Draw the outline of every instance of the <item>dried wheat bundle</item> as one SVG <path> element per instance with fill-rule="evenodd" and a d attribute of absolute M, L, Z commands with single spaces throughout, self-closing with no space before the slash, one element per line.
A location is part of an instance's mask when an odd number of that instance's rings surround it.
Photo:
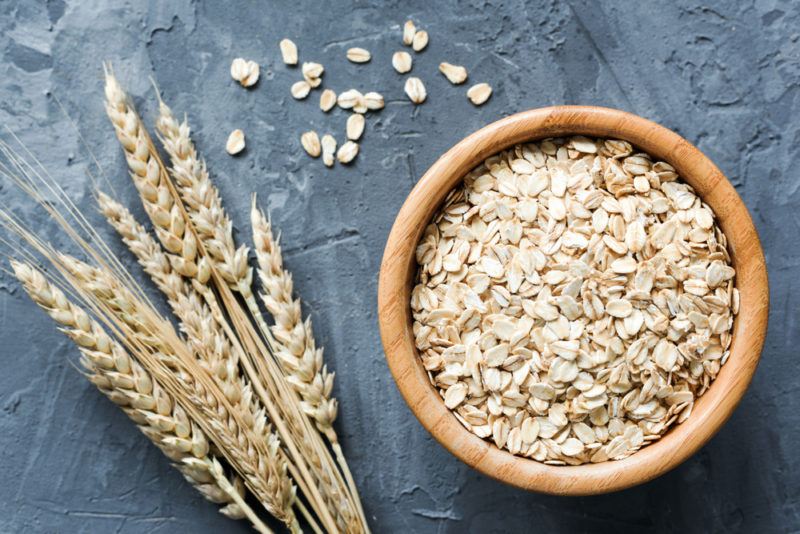
<path fill-rule="evenodd" d="M 79 348 L 86 377 L 121 408 L 209 500 L 223 505 L 222 512 L 231 518 L 247 518 L 258 531 L 271 532 L 249 501 L 254 501 L 292 532 L 301 531 L 301 519 L 315 532 L 369 533 L 360 499 L 333 426 L 339 406 L 332 394 L 333 378 L 314 342 L 309 319 L 303 320 L 300 300 L 293 297 L 292 277 L 285 269 L 268 218 L 253 205 L 251 214 L 264 314 L 259 304 L 248 259 L 249 246 L 235 243 L 232 223 L 222 206 L 221 197 L 193 143 L 187 121 L 178 122 L 161 99 L 157 128 L 172 167 L 165 166 L 145 126 L 108 66 L 106 70 L 105 107 L 124 152 L 131 177 L 152 227 L 153 235 L 124 206 L 107 194 L 97 191 L 98 207 L 166 299 L 179 327 L 161 315 L 97 232 L 48 174 L 28 164 L 2 142 L 0 148 L 8 163 L 0 163 L 0 174 L 11 179 L 39 203 L 83 251 L 89 262 L 59 252 L 7 212 L 0 210 L 2 225 L 22 238 L 28 248 L 15 250 L 27 261 L 12 261 L 12 269 L 36 304 L 44 308 Z M 51 264 L 47 272 L 36 268 L 36 254 Z M 80 302 L 75 304 L 61 288 Z"/>
<path fill-rule="evenodd" d="M 232 224 L 224 212 L 218 192 L 210 182 L 205 163 L 200 160 L 189 137 L 189 129 L 186 123 L 178 124 L 164 103 L 160 102 L 159 130 L 174 167 L 171 174 L 178 186 L 173 185 L 130 101 L 112 74 L 106 73 L 106 106 L 126 155 L 134 182 L 139 190 L 142 201 L 155 226 L 163 230 L 158 234 L 167 249 L 164 238 L 175 237 L 173 250 L 180 251 L 188 248 L 177 245 L 179 236 L 184 242 L 191 242 L 190 256 L 181 261 L 173 261 L 173 265 L 191 265 L 209 257 L 214 280 L 220 299 L 206 288 L 204 294 L 212 308 L 225 310 L 232 318 L 234 336 L 243 340 L 242 351 L 250 353 L 251 358 L 242 358 L 245 362 L 252 361 L 258 372 L 250 371 L 257 390 L 274 420 L 286 447 L 297 483 L 310 500 L 328 530 L 361 531 L 366 523 L 353 484 L 347 486 L 316 430 L 306 421 L 298 402 L 282 402 L 293 398 L 290 386 L 269 354 L 272 344 L 251 289 L 252 270 L 246 263 L 247 247 L 235 247 L 232 236 Z M 164 216 L 160 222 L 154 219 L 153 199 L 161 199 L 163 215 L 168 205 L 174 214 L 176 206 L 186 214 L 183 224 L 167 223 Z M 230 292 L 231 288 L 244 296 L 248 308 L 241 309 Z M 204 280 L 197 280 L 197 270 L 190 269 L 196 286 L 203 286 Z M 147 176 L 152 188 L 140 187 L 141 176 Z M 164 201 L 166 190 L 173 193 L 172 201 Z M 259 332 L 252 329 L 252 320 L 259 322 Z M 259 333 L 265 335 L 267 343 L 262 342 Z"/>
<path fill-rule="evenodd" d="M 244 488 L 239 477 L 220 485 L 211 464 L 216 460 L 209 454 L 209 444 L 201 430 L 189 419 L 185 412 L 128 353 L 120 344 L 111 338 L 99 324 L 90 317 L 88 313 L 68 300 L 64 293 L 30 264 L 11 261 L 13 272 L 33 301 L 47 312 L 60 326 L 62 331 L 77 344 L 82 355 L 80 362 L 85 369 L 87 378 L 102 392 L 122 408 L 146 436 L 154 442 L 196 488 L 210 501 L 227 505 L 220 511 L 234 519 L 244 518 L 245 512 L 235 501 L 244 496 Z M 235 488 L 236 498 L 229 493 L 229 488 Z"/>

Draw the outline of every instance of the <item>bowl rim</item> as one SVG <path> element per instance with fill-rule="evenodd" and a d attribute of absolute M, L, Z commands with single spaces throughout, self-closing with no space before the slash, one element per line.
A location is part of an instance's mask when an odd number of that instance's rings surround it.
<path fill-rule="evenodd" d="M 493 478 L 526 490 L 559 495 L 589 495 L 616 491 L 649 481 L 676 467 L 700 449 L 726 422 L 743 396 L 757 367 L 767 328 L 769 293 L 765 258 L 752 219 L 733 186 L 707 156 L 675 132 L 639 116 L 615 109 L 590 106 L 555 106 L 520 112 L 492 123 L 464 138 L 436 161 L 414 187 L 400 209 L 387 241 L 380 270 L 378 294 L 378 317 L 387 363 L 401 393 L 414 415 L 436 440 L 464 463 Z M 622 139 L 649 154 L 674 166 L 680 175 L 714 211 L 726 237 L 736 273 L 735 286 L 740 292 L 740 309 L 734 323 L 730 357 L 711 386 L 696 403 L 688 420 L 671 428 L 661 439 L 622 460 L 575 466 L 550 466 L 500 449 L 469 432 L 444 405 L 423 368 L 414 345 L 409 301 L 411 285 L 416 268 L 414 250 L 424 229 L 448 192 L 470 171 L 489 156 L 521 142 L 569 135 L 581 135 Z"/>

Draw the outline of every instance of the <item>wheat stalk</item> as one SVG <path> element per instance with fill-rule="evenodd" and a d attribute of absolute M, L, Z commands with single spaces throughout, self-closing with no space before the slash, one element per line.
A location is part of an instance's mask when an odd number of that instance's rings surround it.
<path fill-rule="evenodd" d="M 279 243 L 273 236 L 270 222 L 256 206 L 254 197 L 251 212 L 254 247 L 259 266 L 257 273 L 265 291 L 259 296 L 274 320 L 271 330 L 277 345 L 276 355 L 287 374 L 287 379 L 300 394 L 304 402 L 304 411 L 314 420 L 325 435 L 335 440 L 335 432 L 332 426 L 337 414 L 337 402 L 331 395 L 334 377 L 323 364 L 322 349 L 315 347 L 310 318 L 303 322 L 300 299 L 292 299 L 293 285 L 291 274 L 284 269 Z"/>
<path fill-rule="evenodd" d="M 177 214 L 182 214 L 179 203 L 175 203 L 171 182 L 147 132 L 125 93 L 110 70 L 106 68 L 106 108 L 125 153 L 133 181 L 137 186 L 145 209 L 156 228 L 159 239 L 167 250 L 173 252 L 169 257 L 170 262 L 177 272 L 192 279 L 193 286 L 201 293 L 218 316 L 223 315 L 214 295 L 206 285 L 210 272 L 206 258 L 197 259 L 199 251 L 192 232 L 187 231 L 185 216 L 182 222 L 178 222 Z M 296 454 L 292 456 L 299 465 L 288 464 L 307 496 L 313 497 L 316 490 L 296 474 L 305 474 L 311 483 L 309 471 L 302 463 L 303 459 Z M 265 392 L 260 391 L 260 397 L 269 411 L 273 407 Z M 170 222 L 167 223 L 164 206 L 170 206 Z M 306 517 L 313 526 L 315 521 L 310 517 Z M 246 249 L 242 253 L 246 263 Z M 253 381 L 254 385 L 258 388 L 258 381 Z M 165 200 L 168 195 L 172 200 Z M 224 325 L 224 318 L 219 321 Z M 271 417 L 276 415 L 273 410 Z"/>
<path fill-rule="evenodd" d="M 107 70 L 107 110 L 116 130 L 146 209 L 165 248 L 176 256 L 189 252 L 188 261 L 178 262 L 170 256 L 170 261 L 182 275 L 194 278 L 191 283 L 206 299 L 214 314 L 229 316 L 236 332 L 230 332 L 230 340 L 237 344 L 237 336 L 242 336 L 242 364 L 275 423 L 292 461 L 289 465 L 295 478 L 329 530 L 337 528 L 354 531 L 366 530 L 366 522 L 356 493 L 346 486 L 317 433 L 308 427 L 299 401 L 294 401 L 291 387 L 269 357 L 262 356 L 271 352 L 252 333 L 250 320 L 242 316 L 237 301 L 225 291 L 231 289 L 242 294 L 250 313 L 271 347 L 275 344 L 252 292 L 252 270 L 247 264 L 247 247 L 235 247 L 232 235 L 232 224 L 222 208 L 218 192 L 211 183 L 204 163 L 198 157 L 189 136 L 188 124 L 175 121 L 166 105 L 160 102 L 159 131 L 173 164 L 173 186 L 145 130 L 123 90 Z M 225 287 L 217 285 L 223 307 L 205 284 L 202 265 L 205 259 L 210 260 L 212 279 L 217 283 L 216 272 Z M 172 204 L 164 200 L 168 192 L 173 194 Z M 184 215 L 183 223 L 178 223 L 177 212 Z M 192 241 L 190 235 L 199 236 L 199 241 Z M 337 442 L 337 455 L 342 454 Z M 338 518 L 333 523 L 331 512 Z M 168 207 L 171 217 L 165 217 Z M 354 500 L 357 515 L 353 515 Z"/>
<path fill-rule="evenodd" d="M 248 248 L 244 245 L 237 248 L 232 235 L 233 226 L 223 207 L 219 193 L 210 179 L 205 161 L 200 158 L 190 137 L 190 129 L 187 121 L 178 122 L 170 109 L 159 97 L 159 114 L 156 124 L 162 144 L 170 157 L 173 177 L 189 218 L 213 265 L 230 289 L 242 295 L 252 316 L 270 345 L 274 344 L 268 327 L 264 321 L 252 290 L 252 269 L 247 262 Z"/>
<path fill-rule="evenodd" d="M 44 207 L 66 232 L 100 267 L 63 255 L 10 219 L 8 224 L 54 265 L 98 319 L 111 329 L 135 366 L 152 380 L 154 396 L 172 398 L 170 417 L 192 431 L 184 437 L 198 435 L 243 478 L 232 482 L 222 477 L 221 465 L 211 457 L 206 462 L 184 457 L 183 470 L 202 472 L 212 485 L 204 491 L 228 495 L 230 513 L 247 513 L 241 492 L 243 483 L 270 512 L 294 530 L 299 530 L 291 502 L 308 517 L 312 528 L 320 532 L 314 520 L 294 494 L 286 471 L 289 469 L 328 531 L 368 532 L 356 493 L 349 490 L 319 433 L 305 413 L 300 399 L 267 346 L 277 346 L 252 294 L 252 270 L 247 263 L 247 247 L 235 248 L 231 225 L 205 169 L 205 164 L 198 158 L 185 123 L 176 149 L 185 155 L 186 173 L 195 182 L 172 181 L 142 123 L 113 75 L 107 69 L 106 108 L 125 153 L 131 175 L 165 252 L 127 213 L 117 214 L 118 229 L 168 299 L 186 337 L 180 337 L 170 323 L 153 309 L 145 295 L 56 183 L 34 171 L 15 181 Z M 163 445 L 180 446 L 183 442 L 161 435 L 157 423 L 148 423 L 139 412 L 125 408 L 150 437 Z M 91 372 L 88 377 L 117 401 L 123 402 L 114 380 L 121 380 L 119 373 Z M 77 226 L 42 199 L 42 190 L 53 191 Z M 89 358 L 98 352 L 86 352 L 81 362 L 99 369 Z M 268 428 L 265 409 L 283 443 Z M 248 306 L 244 309 L 231 290 L 241 294 Z M 33 181 L 42 180 L 43 190 Z"/>
<path fill-rule="evenodd" d="M 191 221 L 213 264 L 229 288 L 240 293 L 248 306 L 248 310 L 271 347 L 275 344 L 268 328 L 262 317 L 252 290 L 252 270 L 246 263 L 247 247 L 243 246 L 237 248 L 232 237 L 232 224 L 223 209 L 218 191 L 211 182 L 205 164 L 198 156 L 189 135 L 188 122 L 179 123 L 164 102 L 160 100 L 157 127 L 172 164 L 172 174 Z M 303 456 L 315 466 L 314 476 L 324 491 L 322 497 L 327 503 L 327 508 L 341 518 L 337 522 L 343 529 L 358 523 L 366 524 L 365 519 L 354 516 L 351 510 L 353 498 L 341 497 L 350 493 L 349 488 L 337 489 L 339 474 L 315 432 L 310 433 L 302 428 L 303 422 L 293 419 L 290 413 L 286 420 L 294 433 L 295 443 L 303 449 Z M 273 387 L 280 389 L 285 378 L 280 370 L 269 370 L 270 360 L 256 362 L 267 365 L 266 372 L 276 377 Z M 277 391 L 276 398 L 291 398 L 286 391 Z M 273 352 L 267 349 L 260 354 Z M 360 503 L 355 507 L 360 510 Z"/>
<path fill-rule="evenodd" d="M 106 396 L 121 407 L 147 437 L 153 441 L 176 466 L 190 483 L 212 502 L 224 505 L 221 512 L 229 517 L 238 519 L 246 516 L 260 531 L 269 531 L 241 498 L 244 489 L 239 479 L 231 481 L 226 478 L 216 459 L 209 455 L 209 444 L 203 433 L 188 417 L 185 412 L 170 396 L 128 353 L 123 347 L 106 333 L 104 329 L 81 308 L 70 302 L 62 291 L 48 280 L 42 273 L 29 264 L 11 260 L 11 265 L 15 275 L 33 301 L 42 308 L 61 326 L 61 330 L 77 344 L 82 355 L 81 364 L 87 372 L 87 378 Z"/>
<path fill-rule="evenodd" d="M 185 279 L 173 269 L 171 263 L 176 263 L 174 256 L 164 253 L 160 246 L 124 206 L 104 193 L 99 193 L 98 202 L 101 212 L 122 238 L 124 242 L 137 258 L 145 271 L 164 294 L 177 317 L 181 320 L 183 329 L 193 349 L 202 357 L 207 369 L 223 383 L 226 396 L 232 403 L 238 403 L 249 388 L 240 375 L 238 367 L 238 360 L 228 340 L 203 299 Z M 205 271 L 204 258 L 197 262 L 199 272 Z M 263 413 L 253 413 L 254 419 L 263 418 Z"/>
<path fill-rule="evenodd" d="M 293 283 L 291 274 L 284 268 L 279 240 L 274 237 L 270 220 L 257 207 L 255 194 L 253 196 L 251 211 L 251 222 L 254 244 L 258 265 L 257 274 L 264 290 L 260 295 L 266 309 L 272 316 L 275 322 L 271 330 L 277 345 L 275 353 L 287 375 L 287 379 L 303 398 L 303 408 L 307 415 L 313 419 L 320 430 L 329 440 L 361 513 L 358 491 L 338 440 L 333 424 L 337 414 L 337 400 L 331 397 L 334 377 L 323 363 L 323 350 L 315 347 L 310 316 L 303 322 L 300 298 L 293 299 Z"/>
<path fill-rule="evenodd" d="M 252 271 L 247 262 L 248 248 L 243 245 L 237 248 L 234 242 L 232 232 L 232 223 L 224 210 L 218 191 L 210 181 L 205 162 L 198 157 L 196 150 L 189 136 L 190 132 L 188 122 L 179 123 L 164 102 L 159 99 L 159 114 L 157 125 L 161 140 L 170 158 L 172 166 L 172 176 L 199 238 L 203 240 L 208 256 L 225 281 L 233 290 L 241 293 L 246 297 L 251 294 Z"/>
<path fill-rule="evenodd" d="M 135 255 L 146 272 L 167 297 L 168 302 L 179 319 L 192 347 L 200 355 L 207 370 L 218 378 L 221 388 L 230 402 L 235 405 L 240 405 L 240 409 L 245 416 L 245 423 L 268 442 L 279 441 L 268 424 L 264 409 L 253 394 L 251 386 L 239 372 L 238 358 L 222 327 L 195 289 L 173 270 L 167 254 L 163 252 L 158 244 L 125 207 L 105 194 L 99 193 L 98 200 L 101 212 L 122 237 L 124 242 Z M 279 482 L 275 487 L 276 499 L 286 508 L 291 506 L 295 494 L 291 479 L 288 475 L 274 478 Z M 276 450 L 269 461 L 278 467 L 277 473 L 285 473 L 286 458 Z M 197 265 L 202 265 L 206 258 L 201 258 Z"/>
<path fill-rule="evenodd" d="M 275 438 L 264 443 L 263 432 L 247 425 L 248 413 L 228 401 L 212 375 L 197 363 L 194 352 L 181 340 L 167 320 L 160 317 L 105 269 L 92 266 L 60 253 L 56 259 L 72 278 L 70 283 L 93 297 L 102 307 L 103 311 L 124 326 L 123 335 L 130 348 L 146 347 L 137 353 L 142 364 L 176 396 L 195 411 L 194 421 L 205 426 L 204 431 L 212 437 L 233 467 L 242 475 L 247 485 L 269 512 L 295 531 L 300 530 L 291 505 L 293 496 L 282 482 L 287 477 L 285 464 L 281 465 L 271 460 L 278 456 L 279 441 Z"/>

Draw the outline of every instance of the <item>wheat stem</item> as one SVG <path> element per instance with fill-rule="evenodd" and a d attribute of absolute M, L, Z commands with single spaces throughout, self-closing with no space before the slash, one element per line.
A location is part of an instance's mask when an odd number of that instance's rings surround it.
<path fill-rule="evenodd" d="M 120 235 L 158 287 L 162 290 L 176 315 L 180 320 L 192 346 L 201 357 L 206 369 L 220 381 L 220 385 L 229 401 L 246 415 L 245 422 L 256 434 L 261 434 L 267 442 L 278 439 L 271 431 L 263 409 L 251 392 L 251 387 L 239 373 L 237 356 L 220 324 L 196 290 L 177 273 L 173 271 L 167 256 L 158 244 L 123 206 L 101 192 L 98 199 L 102 213 Z M 274 481 L 274 505 L 283 509 L 291 508 L 294 492 L 290 476 L 279 476 L 285 469 L 286 460 L 278 452 L 270 455 L 268 461 L 276 467 L 273 471 Z"/>
<path fill-rule="evenodd" d="M 302 485 L 305 494 L 329 531 L 337 531 L 337 527 L 329 509 L 331 497 L 327 495 L 329 483 L 320 479 L 318 455 L 303 436 L 309 435 L 298 429 L 296 422 L 299 418 L 306 420 L 304 416 L 291 413 L 294 403 L 290 401 L 279 403 L 266 402 L 265 406 L 279 431 L 280 435 L 284 437 L 283 442 L 290 456 L 294 461 L 289 464 L 296 481 Z M 231 338 L 244 357 L 240 360 L 248 375 L 252 377 L 261 377 L 263 381 L 253 380 L 254 387 L 262 399 L 290 399 L 276 385 L 270 370 L 265 367 L 267 362 L 271 362 L 270 358 L 253 358 L 250 354 L 262 354 L 265 349 L 260 347 L 253 350 L 251 332 L 242 324 L 249 319 L 241 317 L 241 310 L 234 304 L 227 307 L 232 317 L 237 333 L 244 333 L 243 339 L 248 348 L 240 344 L 239 337 L 231 331 Z M 306 464 L 310 460 L 317 469 L 313 470 Z"/>
<path fill-rule="evenodd" d="M 293 283 L 291 275 L 284 267 L 279 240 L 274 237 L 270 220 L 257 207 L 255 194 L 251 206 L 251 223 L 255 250 L 258 263 L 257 273 L 265 292 L 259 294 L 266 309 L 272 315 L 275 325 L 270 329 L 277 344 L 275 353 L 289 381 L 302 397 L 306 414 L 313 419 L 320 430 L 329 441 L 344 475 L 362 520 L 366 523 L 357 488 L 332 424 L 337 416 L 337 401 L 331 397 L 334 375 L 328 372 L 323 362 L 323 350 L 315 347 L 310 317 L 302 321 L 301 299 L 293 299 Z"/>
<path fill-rule="evenodd" d="M 114 77 L 107 73 L 106 93 L 108 114 L 113 122 L 147 212 L 164 247 L 180 261 L 169 260 L 177 272 L 192 279 L 191 285 L 202 295 L 228 335 L 252 385 L 268 412 L 288 452 L 290 470 L 327 530 L 367 531 L 367 526 L 355 493 L 348 488 L 319 434 L 308 422 L 292 389 L 270 356 L 270 352 L 253 333 L 251 320 L 255 322 L 270 347 L 276 344 L 261 314 L 252 291 L 252 270 L 247 263 L 247 247 L 235 247 L 232 234 L 232 224 L 222 208 L 218 192 L 209 179 L 205 165 L 198 157 L 189 137 L 188 124 L 178 124 L 162 101 L 158 126 L 165 146 L 172 159 L 174 184 L 170 179 L 135 111 Z M 252 317 L 247 318 L 231 290 L 241 294 Z M 215 283 L 219 297 L 206 285 L 209 276 Z M 245 341 L 246 350 L 236 347 L 237 337 Z M 235 333 L 226 325 L 228 316 L 234 326 Z M 203 270 L 206 258 L 211 268 Z M 349 469 L 346 475 L 350 482 Z"/>
<path fill-rule="evenodd" d="M 245 502 L 236 502 L 231 491 L 236 492 L 237 483 L 229 481 L 220 470 L 212 474 L 206 467 L 217 460 L 208 455 L 209 445 L 201 430 L 190 421 L 183 410 L 157 382 L 95 321 L 81 308 L 70 302 L 61 290 L 30 264 L 12 261 L 11 265 L 15 275 L 33 301 L 47 312 L 61 327 L 62 331 L 76 343 L 82 354 L 81 364 L 87 372 L 87 378 L 102 392 L 122 408 L 146 436 L 154 442 L 196 488 L 210 501 L 226 505 L 221 511 L 231 518 L 255 517 L 254 513 Z M 224 479 L 227 489 L 220 486 Z"/>
<path fill-rule="evenodd" d="M 276 342 L 276 356 L 289 381 L 303 399 L 305 412 L 312 418 L 323 433 L 336 442 L 335 432 L 332 425 L 337 415 L 337 399 L 331 398 L 334 376 L 323 363 L 322 349 L 315 347 L 310 318 L 303 322 L 300 299 L 292 299 L 293 285 L 291 275 L 284 268 L 279 243 L 273 236 L 270 222 L 256 206 L 254 195 L 251 213 L 254 247 L 259 266 L 258 273 L 264 291 L 260 296 L 267 310 L 272 316 L 275 324 L 270 329 Z"/>
<path fill-rule="evenodd" d="M 225 212 L 217 189 L 211 184 L 205 162 L 199 158 L 189 136 L 188 122 L 178 123 L 164 102 L 160 101 L 157 128 L 172 165 L 171 173 L 190 220 L 203 243 L 209 258 L 224 280 L 234 290 L 248 296 L 252 282 L 252 269 L 247 262 L 248 248 L 243 245 L 237 248 L 233 239 L 233 225 Z"/>
<path fill-rule="evenodd" d="M 150 137 L 124 91 L 114 76 L 107 70 L 105 90 L 107 113 L 114 127 L 119 141 L 123 148 L 132 180 L 138 191 L 146 212 L 153 224 L 158 238 L 166 250 L 173 255 L 172 266 L 181 275 L 190 278 L 198 278 L 204 283 L 209 277 L 208 269 L 202 271 L 197 262 L 197 243 L 193 232 L 187 232 L 184 217 L 172 194 L 169 177 L 165 167 L 159 157 Z"/>
<path fill-rule="evenodd" d="M 277 465 L 271 459 L 276 457 L 279 446 L 278 439 L 265 440 L 265 435 L 259 428 L 248 424 L 248 414 L 238 406 L 229 402 L 213 376 L 197 362 L 195 354 L 174 331 L 172 325 L 139 300 L 106 270 L 86 264 L 69 256 L 59 255 L 57 260 L 71 276 L 70 283 L 93 297 L 103 307 L 102 311 L 109 315 L 123 327 L 123 336 L 130 348 L 146 347 L 136 354 L 143 365 L 188 408 L 192 409 L 195 414 L 194 420 L 220 445 L 219 449 L 243 477 L 252 491 L 270 513 L 291 527 L 296 523 L 293 511 L 285 502 L 291 502 L 293 495 L 276 497 L 276 489 L 287 475 L 285 464 Z"/>
<path fill-rule="evenodd" d="M 131 172 L 131 176 L 138 189 L 145 209 L 156 229 L 156 233 L 163 246 L 169 251 L 169 262 L 177 272 L 192 279 L 194 288 L 203 295 L 212 310 L 219 310 L 216 298 L 206 285 L 211 271 L 205 257 L 198 258 L 198 248 L 192 232 L 186 231 L 185 220 L 180 209 L 181 205 L 174 201 L 167 173 L 154 148 L 147 132 L 115 77 L 106 72 L 106 107 L 126 156 Z M 224 327 L 226 323 L 222 313 L 218 313 L 218 323 Z M 271 401 L 263 397 L 264 404 L 268 405 Z M 166 216 L 168 207 L 170 216 Z M 229 336 L 233 341 L 236 336 Z M 307 484 L 301 486 L 308 488 Z"/>
<path fill-rule="evenodd" d="M 189 128 L 187 122 L 177 123 L 166 104 L 160 101 L 160 115 L 157 123 L 162 141 L 171 158 L 172 174 L 191 221 L 216 270 L 220 275 L 228 289 L 239 292 L 244 299 L 251 316 L 269 345 L 274 345 L 271 334 L 263 319 L 251 289 L 252 281 L 252 270 L 246 263 L 247 247 L 236 248 L 232 235 L 232 224 L 223 210 L 218 192 L 211 182 L 204 162 L 199 159 L 189 136 Z M 307 432 L 291 414 L 287 420 L 290 424 L 297 440 L 306 450 L 314 455 L 312 460 L 321 466 L 324 462 L 324 478 L 320 481 L 326 486 L 328 509 L 344 518 L 338 523 L 347 525 L 354 523 L 350 508 L 353 498 L 345 488 L 346 501 L 333 504 L 343 492 L 335 487 L 340 476 L 332 459 L 315 431 Z M 270 369 L 267 365 L 267 372 L 276 379 L 277 386 L 287 381 L 280 369 Z M 271 354 L 270 350 L 263 346 L 260 354 Z M 287 399 L 285 391 L 280 391 L 278 398 Z M 229 299 L 227 309 L 237 305 Z M 218 288 L 224 300 L 226 296 L 223 288 Z M 341 481 L 342 487 L 346 488 L 345 482 Z M 356 523 L 366 523 L 357 519 Z M 268 364 L 272 358 L 266 358 Z"/>
<path fill-rule="evenodd" d="M 211 272 L 221 273 L 217 265 L 212 265 L 210 271 L 203 268 L 203 256 L 205 247 L 194 240 L 194 233 L 187 230 L 187 222 L 191 226 L 165 169 L 145 129 L 123 90 L 111 73 L 106 71 L 106 108 L 126 155 L 132 178 L 138 189 L 147 213 L 157 230 L 157 236 L 167 250 L 186 257 L 186 261 L 172 262 L 175 269 L 183 275 L 191 278 L 195 288 L 203 294 L 212 309 L 216 307 L 216 299 L 205 285 Z M 302 484 L 311 491 L 306 496 L 322 503 L 321 497 L 313 484 Z M 303 474 L 311 481 L 309 470 L 304 468 L 304 457 L 295 455 L 292 460 L 299 465 Z M 263 388 L 256 387 L 266 408 L 271 409 L 272 400 L 263 393 Z M 287 446 L 291 445 L 291 435 L 280 433 Z M 258 375 L 251 374 L 252 385 L 259 386 Z M 239 255 L 246 262 L 247 251 L 243 250 Z M 276 414 L 273 409 L 269 417 L 274 418 Z M 170 217 L 164 215 L 169 207 Z M 280 421 L 274 421 L 280 430 Z M 195 262 L 199 254 L 202 258 Z M 235 341 L 235 336 L 231 336 L 231 341 Z M 317 505 L 316 510 L 325 505 Z"/>
<path fill-rule="evenodd" d="M 326 515 L 329 511 L 336 514 L 337 519 L 335 525 L 341 530 L 348 532 L 367 532 L 366 526 L 351 510 L 351 502 L 352 498 L 326 450 L 322 449 L 320 434 L 315 430 L 307 416 L 301 410 L 299 400 L 296 393 L 283 378 L 276 362 L 271 358 L 255 358 L 249 364 L 257 369 L 258 374 L 265 378 L 266 387 L 279 398 L 296 400 L 283 403 L 282 406 L 293 440 L 286 440 L 293 455 L 298 455 L 298 448 L 302 451 L 302 455 L 312 463 L 314 477 L 320 486 L 326 489 L 321 512 Z M 250 318 L 236 312 L 232 318 L 246 345 L 248 354 L 264 354 L 268 350 L 259 336 L 252 330 L 243 325 L 250 325 Z"/>

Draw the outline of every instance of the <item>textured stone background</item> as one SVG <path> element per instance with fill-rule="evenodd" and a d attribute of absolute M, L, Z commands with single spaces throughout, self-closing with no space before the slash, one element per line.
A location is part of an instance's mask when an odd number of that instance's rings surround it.
<path fill-rule="evenodd" d="M 384 4 L 304 1 L 244 2 L 0 1 L 0 122 L 18 134 L 79 204 L 92 214 L 89 173 L 106 178 L 124 201 L 136 202 L 121 155 L 102 110 L 101 60 L 111 60 L 148 121 L 154 117 L 154 96 L 147 77 L 153 75 L 174 110 L 187 113 L 242 238 L 249 238 L 246 215 L 250 192 L 257 191 L 283 234 L 286 258 L 337 376 L 337 394 L 342 401 L 340 429 L 375 532 L 730 532 L 784 532 L 800 530 L 799 392 L 797 367 L 800 255 L 800 179 L 797 174 L 800 100 L 800 10 L 796 1 L 630 2 L 473 0 L 468 2 L 395 1 Z M 384 242 L 398 208 L 420 175 L 449 146 L 486 123 L 518 110 L 563 103 L 601 104 L 628 110 L 667 125 L 697 144 L 727 173 L 748 205 L 763 240 L 770 268 L 772 309 L 769 335 L 755 381 L 731 421 L 703 450 L 676 470 L 644 486 L 607 496 L 569 499 L 524 493 L 478 475 L 450 456 L 417 423 L 396 391 L 382 356 L 376 321 L 377 274 Z M 114 407 L 93 390 L 74 368 L 75 351 L 4 273 L 0 277 L 0 473 L 0 532 L 192 532 L 245 531 L 202 500 Z M 354 86 L 383 92 L 388 106 L 369 118 L 361 154 L 353 167 L 327 170 L 301 153 L 297 137 L 309 128 L 343 134 L 345 113 L 320 114 L 315 96 L 298 104 L 287 91 L 300 74 L 280 64 L 277 42 L 285 36 L 296 40 L 304 60 L 319 60 L 326 66 L 325 85 L 340 91 Z M 400 47 L 399 26 L 410 16 L 431 33 L 430 46 L 415 58 L 414 74 L 426 81 L 430 99 L 415 109 L 402 94 L 402 78 L 390 68 L 390 55 Z M 487 105 L 476 109 L 435 70 L 441 60 L 468 66 L 471 81 L 491 81 L 496 91 Z M 240 55 L 262 64 L 262 81 L 252 92 L 235 87 L 228 74 L 230 60 Z M 44 231 L 52 226 L 7 181 L 0 184 L 0 201 Z M 248 152 L 236 160 L 223 153 L 227 133 L 238 126 L 248 133 Z M 371 49 L 374 60 L 364 67 L 347 63 L 343 51 L 354 44 Z M 53 98 L 58 97 L 102 166 L 101 174 Z"/>

